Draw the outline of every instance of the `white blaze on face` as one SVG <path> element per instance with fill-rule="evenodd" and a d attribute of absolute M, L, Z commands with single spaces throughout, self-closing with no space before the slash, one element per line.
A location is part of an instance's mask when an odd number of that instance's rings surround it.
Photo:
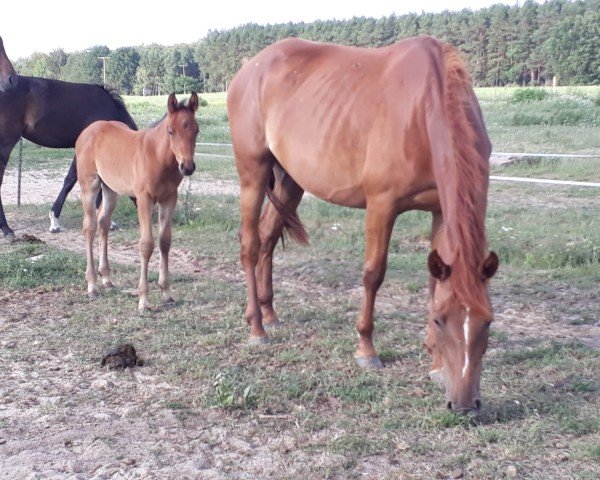
<path fill-rule="evenodd" d="M 469 365 L 469 353 L 468 349 L 469 343 L 469 334 L 470 312 L 470 308 L 466 306 L 466 317 L 463 325 L 464 343 L 465 347 L 464 356 L 464 362 L 462 370 L 462 375 L 463 379 L 466 374 L 467 369 Z"/>

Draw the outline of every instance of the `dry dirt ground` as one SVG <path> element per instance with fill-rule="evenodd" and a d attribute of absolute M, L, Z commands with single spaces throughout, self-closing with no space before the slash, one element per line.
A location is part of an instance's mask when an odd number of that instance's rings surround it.
<path fill-rule="evenodd" d="M 344 478 L 335 474 L 336 468 L 346 460 L 335 453 L 311 451 L 311 444 L 323 444 L 341 433 L 328 427 L 309 435 L 275 415 L 258 415 L 241 421 L 218 410 L 198 409 L 195 415 L 184 415 L 164 406 L 163 398 L 176 387 L 166 382 L 153 365 L 129 371 L 107 371 L 88 359 L 77 358 L 74 352 L 47 348 L 44 331 L 51 325 L 55 331 L 70 321 L 64 311 L 76 294 L 69 289 L 40 289 L 12 296 L 0 291 L 0 479 L 218 479 L 307 478 L 310 471 L 332 472 L 330 478 Z M 550 320 L 551 304 L 544 310 L 531 311 L 504 298 L 497 309 L 494 329 L 518 340 L 540 331 L 550 338 L 574 338 L 600 348 L 600 326 L 559 324 Z M 83 252 L 83 240 L 80 231 L 65 231 L 59 234 L 48 233 L 47 218 L 16 232 L 17 236 L 27 232 L 50 244 Z M 372 456 L 357 465 L 354 472 L 366 479 L 395 478 L 429 478 L 430 472 L 420 477 L 402 475 L 402 470 L 383 456 Z M 25 177 L 23 202 L 51 202 L 63 179 L 40 177 L 39 173 L 33 178 Z M 193 273 L 198 267 L 185 252 L 173 248 L 172 270 Z M 137 263 L 136 250 L 114 248 L 110 256 L 116 263 Z M 2 189 L 4 203 L 14 203 L 14 183 L 8 174 Z M 236 192 L 235 184 L 211 182 L 211 192 Z M 222 277 L 242 279 L 238 268 L 234 265 L 230 270 L 213 273 Z M 207 186 L 197 181 L 194 188 L 200 191 Z M 190 385 L 186 389 L 205 388 L 199 385 Z"/>

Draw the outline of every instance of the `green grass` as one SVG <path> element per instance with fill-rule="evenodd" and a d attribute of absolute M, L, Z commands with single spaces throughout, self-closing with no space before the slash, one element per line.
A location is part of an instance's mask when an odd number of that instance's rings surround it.
<path fill-rule="evenodd" d="M 294 439 L 288 459 L 301 452 L 304 478 L 360 478 L 371 467 L 378 478 L 423 478 L 449 478 L 458 468 L 466 479 L 506 478 L 509 465 L 520 479 L 593 479 L 600 474 L 599 351 L 584 343 L 551 336 L 549 329 L 566 335 L 572 327 L 596 325 L 600 314 L 597 292 L 600 280 L 598 195 L 593 189 L 491 183 L 487 227 L 490 248 L 499 253 L 502 265 L 489 290 L 498 318 L 513 318 L 501 329 L 493 326 L 481 384 L 485 411 L 477 420 L 445 411 L 443 393 L 427 379 L 429 360 L 422 347 L 428 300 L 426 260 L 430 215 L 414 211 L 399 216 L 390 244 L 387 275 L 377 302 L 376 343 L 387 368 L 379 372 L 363 372 L 354 365 L 355 323 L 360 307 L 364 235 L 364 211 L 338 207 L 307 197 L 299 209 L 312 243 L 304 248 L 289 242 L 277 247 L 274 273 L 276 305 L 285 326 L 269 332 L 271 344 L 256 349 L 246 346 L 248 329 L 243 319 L 246 300 L 239 260 L 239 204 L 235 195 L 191 195 L 176 211 L 173 246 L 199 265 L 194 273 L 172 270 L 177 302 L 174 308 L 157 308 L 144 316 L 136 315 L 136 301 L 125 293 L 137 283 L 138 265 L 113 265 L 117 287 L 92 303 L 85 296 L 83 255 L 40 244 L 0 244 L 0 307 L 11 323 L 3 332 L 3 342 L 44 339 L 41 353 L 3 349 L 8 363 L 32 365 L 32 356 L 73 353 L 72 364 L 88 371 L 105 348 L 128 340 L 139 346 L 147 365 L 138 371 L 171 388 L 145 390 L 139 414 L 150 416 L 166 410 L 184 422 L 195 417 L 205 427 L 237 432 L 250 425 L 259 425 L 259 439 L 283 436 Z M 478 91 L 494 133 L 506 150 L 536 146 L 561 151 L 577 147 L 573 153 L 598 151 L 597 127 L 510 125 L 511 91 Z M 494 173 L 598 180 L 595 162 L 549 160 L 496 168 Z M 135 248 L 138 236 L 136 211 L 128 199 L 121 199 L 115 215 L 122 229 L 110 235 L 112 243 Z M 233 161 L 202 157 L 197 175 L 204 181 L 236 180 Z M 223 95 L 207 98 L 206 123 L 215 127 L 210 141 L 226 137 Z M 31 310 L 41 291 L 57 291 L 52 300 L 65 316 L 50 323 L 46 311 Z M 164 99 L 127 98 L 134 115 L 152 120 Z M 47 206 L 16 208 L 9 205 L 7 213 L 22 222 L 44 218 Z M 77 202 L 67 202 L 62 219 L 69 230 L 81 228 L 81 208 Z M 124 373 L 117 378 L 128 386 L 118 396 L 121 405 L 129 390 L 136 392 L 140 382 Z M 160 299 L 154 270 L 150 302 L 156 305 Z M 21 303 L 24 314 L 11 312 Z M 552 101 L 553 94 L 533 103 Z M 230 154 L 219 146 L 213 153 Z M 96 394 L 92 389 L 77 401 Z M 331 462 L 326 465 L 318 462 L 324 456 Z"/>

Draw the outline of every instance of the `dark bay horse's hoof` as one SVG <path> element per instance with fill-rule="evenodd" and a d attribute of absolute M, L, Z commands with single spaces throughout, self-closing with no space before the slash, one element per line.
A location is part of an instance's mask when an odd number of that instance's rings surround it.
<path fill-rule="evenodd" d="M 10 231 L 12 232 L 6 233 L 5 233 L 3 238 L 7 243 L 11 243 L 15 241 L 16 239 L 14 232 Z"/>
<path fill-rule="evenodd" d="M 270 339 L 266 336 L 250 336 L 249 340 L 248 341 L 248 345 L 253 346 L 257 346 L 266 345 L 270 343 Z"/>
<path fill-rule="evenodd" d="M 383 369 L 384 366 L 379 357 L 376 356 L 372 357 L 355 357 L 355 360 L 358 366 L 364 369 L 369 369 L 374 370 Z"/>

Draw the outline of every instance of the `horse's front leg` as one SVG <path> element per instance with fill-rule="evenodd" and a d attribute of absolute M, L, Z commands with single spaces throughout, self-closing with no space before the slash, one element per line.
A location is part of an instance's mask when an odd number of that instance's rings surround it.
<path fill-rule="evenodd" d="M 110 278 L 110 271 L 108 259 L 108 236 L 111 224 L 112 214 L 117 204 L 118 194 L 105 185 L 103 185 L 102 188 L 103 196 L 103 200 L 98 221 L 98 225 L 100 229 L 100 246 L 99 273 L 102 277 L 102 283 L 104 287 L 111 288 L 114 286 Z"/>
<path fill-rule="evenodd" d="M 160 254 L 159 285 L 162 291 L 162 298 L 164 303 L 174 302 L 171 295 L 169 278 L 168 261 L 172 235 L 172 220 L 177 201 L 177 191 L 172 196 L 159 204 L 159 246 Z"/>
<path fill-rule="evenodd" d="M 97 229 L 97 215 L 95 203 L 95 198 L 100 188 L 100 180 L 96 177 L 90 177 L 88 178 L 80 178 L 81 196 L 84 214 L 83 225 L 83 234 L 86 244 L 86 256 L 87 260 L 86 271 L 87 290 L 90 298 L 97 298 L 99 294 L 97 283 L 97 275 L 94 262 L 93 244 Z"/>
<path fill-rule="evenodd" d="M 430 274 L 429 281 L 430 303 L 430 311 L 427 328 L 427 334 L 424 343 L 425 348 L 431 357 L 432 363 L 429 373 L 430 378 L 435 382 L 439 384 L 443 384 L 442 359 L 436 341 L 434 332 L 435 326 L 435 319 L 432 313 L 432 307 L 433 297 L 437 281 L 438 280 Z M 435 248 L 437 235 L 443 222 L 443 218 L 441 210 L 432 213 L 432 227 L 430 239 L 432 250 Z"/>
<path fill-rule="evenodd" d="M 0 146 L 0 189 L 2 184 L 2 183 L 6 166 L 11 152 L 13 148 L 15 143 L 10 142 L 10 144 L 4 146 Z M 9 227 L 6 219 L 3 207 L 1 197 L 0 198 L 0 228 L 6 238 L 10 239 L 14 239 L 14 234 L 13 230 Z"/>
<path fill-rule="evenodd" d="M 358 345 L 355 355 L 355 360 L 360 367 L 367 368 L 379 368 L 383 367 L 373 343 L 374 320 L 373 315 L 374 305 L 377 292 L 385 276 L 389 243 L 396 215 L 392 202 L 383 202 L 369 199 L 367 202 L 365 259 L 363 273 L 364 298 L 362 303 L 360 316 L 356 324 L 358 335 Z"/>
<path fill-rule="evenodd" d="M 148 265 L 150 257 L 154 249 L 154 240 L 152 232 L 152 212 L 154 204 L 151 199 L 144 196 L 138 196 L 137 201 L 140 232 L 139 251 L 141 267 L 140 276 L 138 286 L 139 298 L 138 311 L 142 314 L 149 308 L 148 293 Z"/>

